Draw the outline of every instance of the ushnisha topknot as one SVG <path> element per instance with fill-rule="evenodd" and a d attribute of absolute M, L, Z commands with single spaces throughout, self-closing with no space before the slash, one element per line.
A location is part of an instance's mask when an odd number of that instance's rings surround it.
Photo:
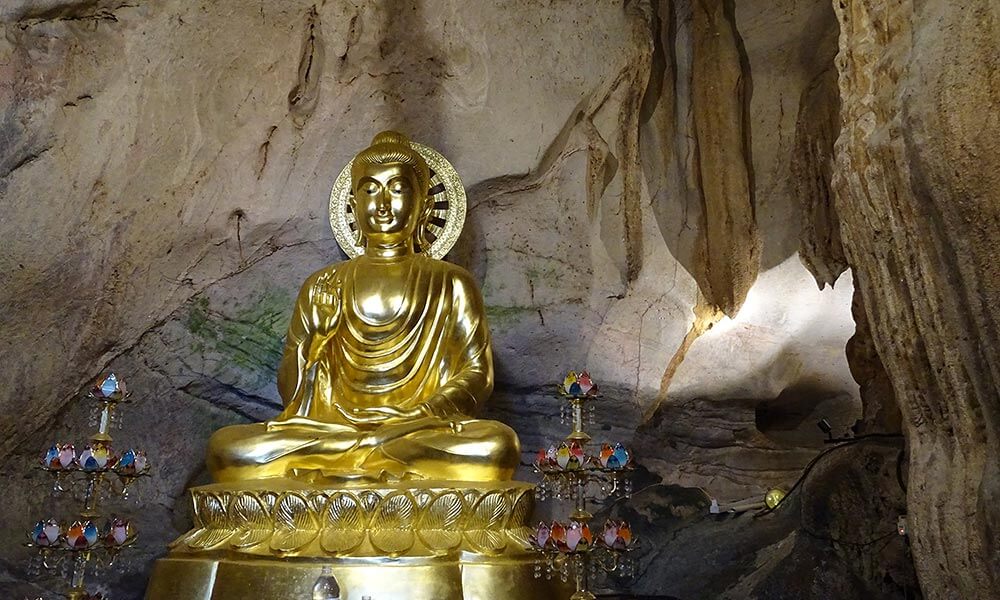
<path fill-rule="evenodd" d="M 412 167 L 416 174 L 421 193 L 425 194 L 428 190 L 430 177 L 427 163 L 421 155 L 411 147 L 409 138 L 404 134 L 396 131 L 389 130 L 378 133 L 373 139 L 371 145 L 356 156 L 353 162 L 351 176 L 355 183 L 360 176 L 360 170 L 362 166 L 367 165 L 398 163 Z"/>

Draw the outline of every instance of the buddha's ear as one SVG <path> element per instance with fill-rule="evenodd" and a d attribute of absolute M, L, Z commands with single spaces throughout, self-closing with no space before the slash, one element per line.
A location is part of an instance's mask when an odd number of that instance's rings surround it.
<path fill-rule="evenodd" d="M 358 222 L 357 213 L 358 215 L 353 187 L 348 193 L 348 205 L 354 218 L 355 246 L 361 247 L 365 247 L 365 240 Z"/>
<path fill-rule="evenodd" d="M 420 214 L 415 233 L 415 241 L 421 252 L 426 253 L 429 249 L 432 242 L 428 239 L 429 227 L 429 221 L 433 212 L 434 202 L 431 197 L 425 197 L 423 205 Z"/>
<path fill-rule="evenodd" d="M 421 214 L 421 219 L 423 223 L 429 220 L 434 207 L 435 202 L 431 196 L 425 194 Z"/>

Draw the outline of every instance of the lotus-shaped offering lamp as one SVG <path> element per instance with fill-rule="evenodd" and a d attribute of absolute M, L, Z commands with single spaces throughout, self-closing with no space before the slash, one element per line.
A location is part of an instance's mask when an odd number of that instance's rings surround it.
<path fill-rule="evenodd" d="M 577 375 L 575 371 L 569 371 L 563 382 L 562 390 L 565 395 L 572 396 L 576 396 L 580 395 L 581 388 L 579 384 Z"/>
<path fill-rule="evenodd" d="M 540 522 L 536 528 L 534 535 L 530 536 L 529 540 L 534 547 L 539 550 L 546 549 L 550 539 L 551 530 L 548 524 L 544 522 Z"/>
<path fill-rule="evenodd" d="M 72 550 L 85 550 L 94 546 L 97 542 L 99 538 L 99 532 L 97 527 L 92 521 L 76 521 L 66 530 L 65 541 L 67 547 Z"/>
<path fill-rule="evenodd" d="M 605 547 L 614 550 L 623 551 L 629 549 L 632 544 L 633 540 L 629 524 L 625 521 L 621 521 L 609 519 L 605 524 L 600 540 Z"/>
<path fill-rule="evenodd" d="M 140 450 L 130 449 L 123 453 L 115 465 L 114 470 L 121 475 L 130 476 L 136 476 L 144 474 L 150 468 L 144 452 Z"/>
<path fill-rule="evenodd" d="M 74 468 L 76 465 L 76 456 L 75 449 L 73 444 L 64 444 L 60 446 L 58 454 L 58 461 L 59 469 L 64 470 Z"/>
<path fill-rule="evenodd" d="M 51 470 L 61 470 L 62 466 L 59 459 L 60 453 L 60 448 L 59 444 L 53 444 L 46 452 L 41 461 L 44 469 Z"/>
<path fill-rule="evenodd" d="M 549 541 L 552 547 L 561 552 L 566 552 L 568 548 L 567 545 L 567 529 L 565 525 L 557 521 L 553 521 L 550 530 L 550 536 Z"/>
<path fill-rule="evenodd" d="M 588 372 L 583 370 L 578 377 L 578 383 L 580 387 L 580 392 L 584 395 L 597 395 L 597 387 L 593 382 Z"/>
<path fill-rule="evenodd" d="M 30 535 L 32 543 L 39 547 L 49 547 L 57 545 L 62 532 L 61 527 L 55 519 L 39 520 L 35 525 Z"/>
<path fill-rule="evenodd" d="M 570 452 L 569 447 L 566 443 L 562 443 L 557 450 L 556 455 L 556 463 L 560 469 L 566 469 L 570 460 L 571 455 Z"/>
<path fill-rule="evenodd" d="M 78 461 L 79 465 L 84 471 L 91 472 L 105 470 L 108 466 L 114 462 L 113 458 L 113 453 L 109 445 L 101 442 L 96 442 L 95 444 L 86 446 L 84 450 L 79 454 Z"/>
<path fill-rule="evenodd" d="M 560 392 L 564 395 L 572 398 L 591 397 L 597 396 L 599 391 L 597 386 L 593 381 L 589 373 L 585 370 L 578 372 L 570 370 L 566 376 L 560 388 Z"/>
<path fill-rule="evenodd" d="M 610 444 L 604 443 L 601 447 L 600 453 L 597 458 L 599 463 L 601 467 L 607 468 L 609 459 L 614 455 L 614 449 Z"/>
<path fill-rule="evenodd" d="M 102 539 L 106 547 L 110 549 L 118 549 L 132 542 L 135 537 L 135 533 L 129 521 L 125 519 L 117 517 L 112 517 L 107 523 L 103 532 Z"/>
<path fill-rule="evenodd" d="M 117 402 L 127 397 L 128 395 L 127 389 L 124 381 L 119 379 L 114 373 L 110 373 L 107 377 L 95 383 L 90 393 L 95 399 L 103 401 Z"/>
<path fill-rule="evenodd" d="M 570 552 L 589 550 L 593 540 L 588 524 L 576 521 L 572 521 L 566 531 L 566 548 Z"/>

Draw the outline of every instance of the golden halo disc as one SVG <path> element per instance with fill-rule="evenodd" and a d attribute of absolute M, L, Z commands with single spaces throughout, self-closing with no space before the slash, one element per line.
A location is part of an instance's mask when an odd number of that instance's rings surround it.
<path fill-rule="evenodd" d="M 411 147 L 422 155 L 431 171 L 427 201 L 435 204 L 429 219 L 429 228 L 434 240 L 429 249 L 420 248 L 416 249 L 436 259 L 442 259 L 456 243 L 464 224 L 467 207 L 467 199 L 464 187 L 454 167 L 437 150 L 411 141 Z M 364 247 L 356 245 L 357 239 L 355 217 L 350 208 L 349 197 L 351 193 L 351 172 L 352 160 L 343 169 L 336 180 L 330 195 L 330 224 L 339 245 L 350 258 L 364 254 Z"/>

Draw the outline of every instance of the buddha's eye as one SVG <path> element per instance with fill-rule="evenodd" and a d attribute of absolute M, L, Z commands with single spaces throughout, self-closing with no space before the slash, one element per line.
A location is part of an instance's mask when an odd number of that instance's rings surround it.
<path fill-rule="evenodd" d="M 397 180 L 392 183 L 390 188 L 391 192 L 395 194 L 399 194 L 407 192 L 410 188 L 409 183 L 405 180 Z"/>
<path fill-rule="evenodd" d="M 378 193 L 378 185 L 373 182 L 369 182 L 363 186 L 363 190 L 362 190 L 365 194 L 372 195 Z"/>

